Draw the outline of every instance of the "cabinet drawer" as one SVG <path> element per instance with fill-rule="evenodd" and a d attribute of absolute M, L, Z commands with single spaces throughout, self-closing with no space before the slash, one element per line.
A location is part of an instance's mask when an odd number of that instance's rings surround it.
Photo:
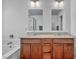
<path fill-rule="evenodd" d="M 52 52 L 51 51 L 51 45 L 49 44 L 44 44 L 43 47 L 43 52 L 48 53 Z"/>
<path fill-rule="evenodd" d="M 42 42 L 38 39 L 23 39 L 22 38 L 21 43 L 39 43 Z"/>
<path fill-rule="evenodd" d="M 55 39 L 54 38 L 53 43 L 73 43 L 73 39 Z"/>
<path fill-rule="evenodd" d="M 42 43 L 52 43 L 52 39 L 42 39 Z"/>

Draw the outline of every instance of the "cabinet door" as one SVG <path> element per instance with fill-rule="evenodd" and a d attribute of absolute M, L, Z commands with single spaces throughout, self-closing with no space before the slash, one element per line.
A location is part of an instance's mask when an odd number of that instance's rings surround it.
<path fill-rule="evenodd" d="M 21 59 L 30 59 L 30 44 L 22 44 L 21 49 Z"/>
<path fill-rule="evenodd" d="M 31 59 L 42 59 L 41 56 L 42 52 L 41 54 L 41 44 L 36 44 L 38 43 L 34 44 L 31 44 Z"/>
<path fill-rule="evenodd" d="M 58 44 L 53 44 L 53 59 L 63 59 L 63 44 L 59 44 L 57 43 Z"/>
<path fill-rule="evenodd" d="M 50 44 L 46 43 L 48 44 L 43 44 L 43 53 L 51 53 L 51 44 Z"/>
<path fill-rule="evenodd" d="M 73 51 L 74 53 L 73 49 L 73 45 L 71 44 L 64 44 L 64 59 L 74 59 L 74 58 Z"/>

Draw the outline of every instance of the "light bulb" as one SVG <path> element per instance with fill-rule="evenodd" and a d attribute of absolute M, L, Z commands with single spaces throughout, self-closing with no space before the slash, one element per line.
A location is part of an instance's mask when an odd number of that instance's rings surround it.
<path fill-rule="evenodd" d="M 62 0 L 59 4 L 59 7 L 63 7 L 64 6 L 64 2 Z"/>
<path fill-rule="evenodd" d="M 35 2 L 31 1 L 31 6 L 34 7 L 35 7 Z"/>
<path fill-rule="evenodd" d="M 54 6 L 57 7 L 58 7 L 59 4 L 58 1 L 55 1 Z"/>
<path fill-rule="evenodd" d="M 36 6 L 39 7 L 40 7 L 40 2 L 38 1 L 36 1 Z"/>

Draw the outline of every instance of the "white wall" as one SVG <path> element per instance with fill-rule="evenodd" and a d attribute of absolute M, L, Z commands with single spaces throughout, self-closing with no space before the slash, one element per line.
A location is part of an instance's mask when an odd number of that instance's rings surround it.
<path fill-rule="evenodd" d="M 27 23 L 27 18 L 26 5 L 25 0 L 1 0 L 3 1 L 2 4 L 3 4 L 2 9 L 2 31 L 3 29 L 2 34 L 3 38 L 2 36 L 2 40 L 3 44 L 2 42 L 3 46 L 2 48 L 3 50 L 3 54 L 4 54 L 9 51 L 13 49 L 15 45 L 19 45 L 20 42 L 17 38 L 25 34 L 26 31 L 25 30 Z M 15 35 L 14 36 L 14 39 L 10 39 L 9 36 L 11 34 Z M 6 45 L 10 42 L 14 42 L 12 44 L 8 45 Z M 11 46 L 12 46 L 12 48 L 8 47 Z"/>
<path fill-rule="evenodd" d="M 76 36 L 76 0 L 64 0 L 65 5 L 64 8 L 64 14 L 65 12 L 64 17 L 65 15 L 64 20 L 65 18 L 64 23 L 64 29 L 63 27 L 64 31 L 66 31 L 70 34 Z"/>
<path fill-rule="evenodd" d="M 71 34 L 76 36 L 76 0 L 71 0 Z"/>
<path fill-rule="evenodd" d="M 5 39 L 9 38 L 10 33 L 11 34 L 14 34 L 15 37 L 18 37 L 24 34 L 25 33 L 25 29 L 27 22 L 27 16 L 26 7 L 25 0 L 3 0 L 3 9 L 2 7 L 3 11 L 3 16 L 2 14 L 3 18 L 2 16 L 3 20 L 2 19 L 3 23 L 3 39 Z"/>
<path fill-rule="evenodd" d="M 65 3 L 64 8 L 64 16 L 65 16 L 64 20 L 65 18 L 64 22 L 65 26 L 64 24 L 64 31 L 68 32 L 70 35 L 71 31 L 71 26 L 70 28 L 71 24 L 71 9 L 70 4 L 71 0 L 64 0 L 64 5 Z"/>
<path fill-rule="evenodd" d="M 65 26 L 65 31 L 66 31 L 70 34 L 76 36 L 76 0 L 64 0 L 65 2 L 64 11 L 65 9 L 65 16 L 64 14 L 65 18 L 65 24 L 64 22 Z"/>
<path fill-rule="evenodd" d="M 43 19 L 44 31 L 51 31 L 51 2 L 52 4 L 51 0 L 42 0 L 42 4 L 43 12 Z"/>

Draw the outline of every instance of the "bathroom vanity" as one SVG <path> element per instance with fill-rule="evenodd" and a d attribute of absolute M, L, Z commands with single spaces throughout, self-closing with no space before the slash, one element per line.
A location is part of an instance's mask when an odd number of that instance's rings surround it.
<path fill-rule="evenodd" d="M 32 36 L 22 37 L 21 40 L 21 51 L 19 52 L 21 52 L 20 56 L 21 54 L 20 59 L 74 59 L 74 38 L 72 36 L 66 35 L 59 35 L 61 36 L 53 35 L 40 35 L 38 36 L 37 34 L 36 36 Z"/>

